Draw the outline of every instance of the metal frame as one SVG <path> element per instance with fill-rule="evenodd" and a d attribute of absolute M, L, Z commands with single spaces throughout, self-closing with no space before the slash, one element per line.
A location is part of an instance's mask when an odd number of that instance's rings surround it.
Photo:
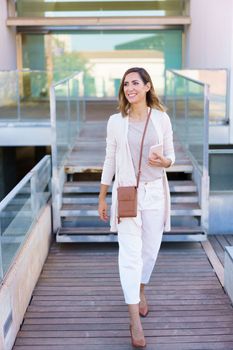
<path fill-rule="evenodd" d="M 105 17 L 96 16 L 94 17 L 42 17 L 8 17 L 6 21 L 6 26 L 21 27 L 55 27 L 59 28 L 64 27 L 83 27 L 96 26 L 97 28 L 100 26 L 126 26 L 130 29 L 131 26 L 138 27 L 138 28 L 150 26 L 167 25 L 171 26 L 178 25 L 191 25 L 191 18 L 188 16 L 143 16 L 144 17 L 136 16 L 122 16 L 118 17 L 113 16 Z"/>
<path fill-rule="evenodd" d="M 106 26 L 102 25 L 95 25 L 97 26 L 92 25 L 88 26 L 83 25 L 76 25 L 74 26 L 39 26 L 35 27 L 31 26 L 23 26 L 17 27 L 17 33 L 20 34 L 34 33 L 41 34 L 48 34 L 54 31 L 70 31 L 68 32 L 77 31 L 81 32 L 94 31 L 138 31 L 138 30 L 142 31 L 167 30 L 167 29 L 182 30 L 184 25 L 172 25 L 174 26 L 168 25 L 129 25 L 131 26 L 125 25 L 110 25 Z"/>

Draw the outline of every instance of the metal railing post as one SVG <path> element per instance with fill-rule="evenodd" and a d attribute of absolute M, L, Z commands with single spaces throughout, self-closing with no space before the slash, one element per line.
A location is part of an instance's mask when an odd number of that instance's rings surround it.
<path fill-rule="evenodd" d="M 203 148 L 203 166 L 202 183 L 201 206 L 203 211 L 202 220 L 202 226 L 205 230 L 206 233 L 208 233 L 209 223 L 209 188 L 210 184 L 209 177 L 209 85 L 205 84 L 204 87 L 204 128 L 203 141 L 204 139 Z"/>
<path fill-rule="evenodd" d="M 20 72 L 22 75 L 22 72 L 17 70 L 16 72 L 17 76 L 17 81 L 16 79 L 17 83 L 16 82 L 17 86 L 16 90 L 17 96 L 17 117 L 18 123 L 21 119 L 21 113 L 20 98 L 20 84 L 19 86 L 20 82 L 19 76 Z"/>
<path fill-rule="evenodd" d="M 2 212 L 1 210 L 0 213 L 0 282 L 3 278 L 4 273 L 3 270 L 3 264 L 2 249 L 2 219 L 1 221 L 2 214 L 1 216 Z"/>
<path fill-rule="evenodd" d="M 60 195 L 58 167 L 57 148 L 56 143 L 57 145 L 56 123 L 56 104 L 54 87 L 52 85 L 50 88 L 50 104 L 51 126 L 51 136 L 52 140 L 51 145 L 52 145 L 51 149 L 52 157 L 52 179 L 51 183 L 52 189 L 52 198 L 53 218 L 53 231 L 56 232 L 61 225 L 60 212 Z"/>
<path fill-rule="evenodd" d="M 77 111 L 76 116 L 76 131 L 78 131 L 80 127 L 81 121 L 81 117 L 80 119 L 81 112 L 80 101 L 78 97 L 79 95 L 79 91 L 80 89 L 79 84 L 80 84 L 78 80 L 76 81 L 77 85 L 77 92 L 76 107 Z"/>
<path fill-rule="evenodd" d="M 31 203 L 32 217 L 33 215 L 32 219 L 37 219 L 39 210 L 39 206 L 38 195 L 37 188 L 38 180 L 37 173 L 35 170 L 35 173 L 34 171 L 30 180 L 31 198 Z"/>
<path fill-rule="evenodd" d="M 68 79 L 67 84 L 67 111 L 68 115 L 67 128 L 68 128 L 67 133 L 67 140 L 66 140 L 68 144 L 68 147 L 67 148 L 69 149 L 71 145 L 70 146 L 71 136 L 71 127 L 72 129 L 71 120 L 71 114 L 70 97 L 70 82 Z"/>
<path fill-rule="evenodd" d="M 166 107 L 167 103 L 167 71 L 165 68 L 164 77 L 164 83 L 165 81 L 164 86 L 164 103 Z"/>
<path fill-rule="evenodd" d="M 173 114 L 174 126 L 175 131 L 176 129 L 176 101 L 177 97 L 176 92 L 176 75 L 173 75 Z"/>
<path fill-rule="evenodd" d="M 188 82 L 189 81 L 185 80 L 185 145 L 188 150 L 189 131 L 189 127 L 188 112 L 188 95 L 189 89 Z"/>

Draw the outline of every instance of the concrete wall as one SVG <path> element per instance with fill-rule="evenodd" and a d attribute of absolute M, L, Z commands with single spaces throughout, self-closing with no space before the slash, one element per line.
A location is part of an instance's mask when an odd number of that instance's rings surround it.
<path fill-rule="evenodd" d="M 233 192 L 228 193 L 223 191 L 215 192 L 214 191 L 210 193 L 209 206 L 209 234 L 233 234 L 233 217 L 232 213 L 233 203 Z"/>
<path fill-rule="evenodd" d="M 10 123 L 5 122 L 5 126 L 1 122 L 0 133 L 0 147 L 11 146 L 44 146 L 51 145 L 52 137 L 51 133 L 52 131 L 49 122 L 42 123 L 39 122 L 34 124 L 34 126 L 26 125 L 22 125 Z"/>
<path fill-rule="evenodd" d="M 226 68 L 230 70 L 230 79 L 229 94 L 230 108 L 229 115 L 231 123 L 229 130 L 229 141 L 233 144 L 233 1 L 225 0 L 190 0 L 190 13 L 192 22 L 189 28 L 186 28 L 185 68 Z"/>
<path fill-rule="evenodd" d="M 233 305 L 233 247 L 231 246 L 228 247 L 225 247 L 225 251 L 224 268 L 224 288 L 226 291 Z"/>
<path fill-rule="evenodd" d="M 0 60 L 0 70 L 12 70 L 16 69 L 17 65 L 16 54 L 16 32 L 14 28 L 10 28 L 10 29 L 6 26 L 7 12 L 7 0 L 1 0 L 0 3 L 0 40 L 0 53 L 1 51 Z"/>
<path fill-rule="evenodd" d="M 51 241 L 51 206 L 48 204 L 42 212 L 40 217 L 34 226 L 26 241 L 14 262 L 11 268 L 0 287 L 0 303 L 1 307 L 0 318 L 0 350 L 10 350 L 13 346 L 18 332 L 35 286 L 39 277 L 48 253 Z M 8 319 L 10 326 L 8 332 L 4 335 L 4 326 Z"/>

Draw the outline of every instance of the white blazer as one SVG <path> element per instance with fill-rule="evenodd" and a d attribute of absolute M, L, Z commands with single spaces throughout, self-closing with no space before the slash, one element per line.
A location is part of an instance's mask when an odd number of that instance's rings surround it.
<path fill-rule="evenodd" d="M 124 117 L 120 113 L 110 116 L 107 126 L 106 153 L 101 180 L 101 184 L 107 185 L 111 185 L 113 177 L 115 174 L 115 179 L 112 190 L 112 200 L 110 220 L 110 231 L 115 232 L 117 231 L 117 186 L 136 186 L 136 178 L 127 137 L 129 120 L 128 116 Z M 163 148 L 164 156 L 172 161 L 172 165 L 175 160 L 175 156 L 173 142 L 173 134 L 169 116 L 164 112 L 154 109 L 153 109 L 150 117 L 156 130 L 158 137 L 158 141 L 163 144 Z M 166 173 L 164 169 L 163 181 L 165 196 L 165 200 L 164 231 L 170 231 L 170 193 Z"/>

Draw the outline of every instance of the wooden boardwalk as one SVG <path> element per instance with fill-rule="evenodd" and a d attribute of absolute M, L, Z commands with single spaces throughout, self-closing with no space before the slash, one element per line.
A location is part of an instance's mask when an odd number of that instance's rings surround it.
<path fill-rule="evenodd" d="M 61 245 L 54 243 L 35 289 L 22 326 L 18 334 L 13 350 L 131 350 L 127 307 L 124 302 L 118 274 L 117 257 L 117 244 Z M 146 319 L 142 320 L 147 340 L 147 350 L 187 350 L 192 349 L 233 350 L 233 309 L 229 299 L 222 288 L 208 259 L 200 243 L 163 243 L 151 281 L 147 290 L 150 312 Z"/>

